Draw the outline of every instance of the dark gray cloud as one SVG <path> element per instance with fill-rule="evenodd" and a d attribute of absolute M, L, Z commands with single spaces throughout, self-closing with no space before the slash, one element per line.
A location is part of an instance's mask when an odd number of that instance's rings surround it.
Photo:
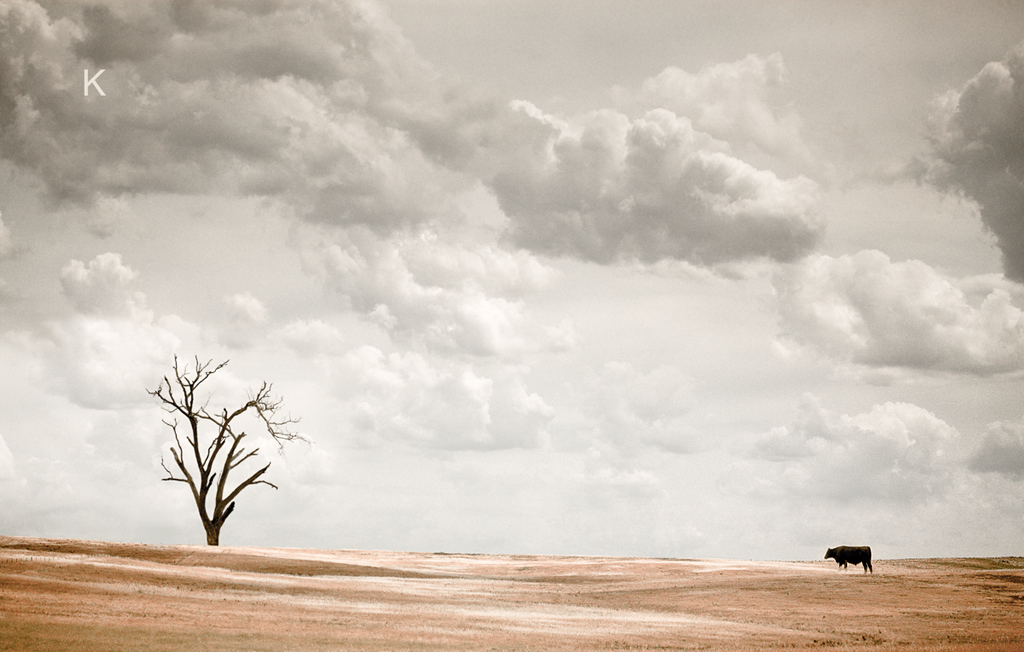
<path fill-rule="evenodd" d="M 151 16 L 143 15 L 140 20 L 130 20 L 120 17 L 108 7 L 101 5 L 91 5 L 83 8 L 81 14 L 82 25 L 85 29 L 85 35 L 71 46 L 78 57 L 88 59 L 102 68 L 118 61 L 145 61 L 163 50 L 171 33 L 167 26 L 154 21 Z"/>
<path fill-rule="evenodd" d="M 52 14 L 28 0 L 0 8 L 0 154 L 41 178 L 49 198 L 56 203 L 92 204 L 98 197 L 153 192 L 196 194 L 249 194 L 286 197 L 301 213 L 319 220 L 367 224 L 385 231 L 437 214 L 443 206 L 444 177 L 394 121 L 417 110 L 406 105 L 432 100 L 434 74 L 414 53 L 395 28 L 370 5 L 322 2 L 217 3 L 201 7 L 184 3 L 95 4 L 84 8 L 54 5 Z M 83 97 L 83 71 L 106 68 L 97 81 L 106 94 Z"/>
<path fill-rule="evenodd" d="M 1024 282 L 1024 44 L 1013 50 L 1003 61 L 989 63 L 961 89 L 940 97 L 934 121 L 932 156 L 926 175 L 930 182 L 941 188 L 961 192 L 978 202 L 983 223 L 997 238 L 1007 277 Z"/>

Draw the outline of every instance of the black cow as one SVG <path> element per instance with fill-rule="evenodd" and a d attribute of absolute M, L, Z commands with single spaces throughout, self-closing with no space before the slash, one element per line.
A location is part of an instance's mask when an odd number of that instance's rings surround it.
<path fill-rule="evenodd" d="M 835 548 L 829 548 L 825 555 L 825 559 L 834 558 L 841 568 L 847 568 L 848 563 L 854 565 L 863 564 L 865 574 L 870 570 L 873 575 L 873 569 L 871 563 L 871 549 L 867 546 L 840 546 Z"/>

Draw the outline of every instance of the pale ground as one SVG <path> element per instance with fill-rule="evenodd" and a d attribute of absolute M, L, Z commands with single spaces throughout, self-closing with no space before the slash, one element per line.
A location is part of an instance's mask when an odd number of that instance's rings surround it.
<path fill-rule="evenodd" d="M 858 566 L 841 572 L 833 561 L 783 562 L 450 554 L 145 545 L 0 536 L 0 650 L 238 650 L 737 650 L 824 647 L 863 650 L 998 652 L 1024 649 L 1024 558 L 875 560 L 875 574 L 866 576 Z"/>

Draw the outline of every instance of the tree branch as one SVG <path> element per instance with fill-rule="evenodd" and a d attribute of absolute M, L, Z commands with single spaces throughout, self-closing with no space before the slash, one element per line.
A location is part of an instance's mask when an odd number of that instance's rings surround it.
<path fill-rule="evenodd" d="M 225 502 L 231 502 L 246 487 L 257 483 L 269 485 L 275 489 L 279 488 L 272 483 L 265 480 L 257 480 L 270 468 L 270 463 L 268 463 L 243 482 L 238 485 L 228 496 L 225 500 Z"/>

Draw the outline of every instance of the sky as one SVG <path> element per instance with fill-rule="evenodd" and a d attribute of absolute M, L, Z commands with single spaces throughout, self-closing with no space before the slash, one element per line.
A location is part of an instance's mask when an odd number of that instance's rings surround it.
<path fill-rule="evenodd" d="M 592 1 L 486 0 L 71 2 L 1 0 L 0 7 L 0 528 L 2 534 L 171 544 L 206 541 L 189 490 L 162 480 L 173 437 L 153 391 L 175 362 L 231 361 L 204 386 L 209 407 L 233 409 L 266 380 L 306 439 L 279 448 L 252 422 L 247 431 L 277 488 L 249 486 L 222 531 L 221 544 L 347 549 L 757 559 L 818 559 L 833 545 L 871 545 L 879 558 L 1024 555 L 1024 7 L 1015 2 Z"/>

